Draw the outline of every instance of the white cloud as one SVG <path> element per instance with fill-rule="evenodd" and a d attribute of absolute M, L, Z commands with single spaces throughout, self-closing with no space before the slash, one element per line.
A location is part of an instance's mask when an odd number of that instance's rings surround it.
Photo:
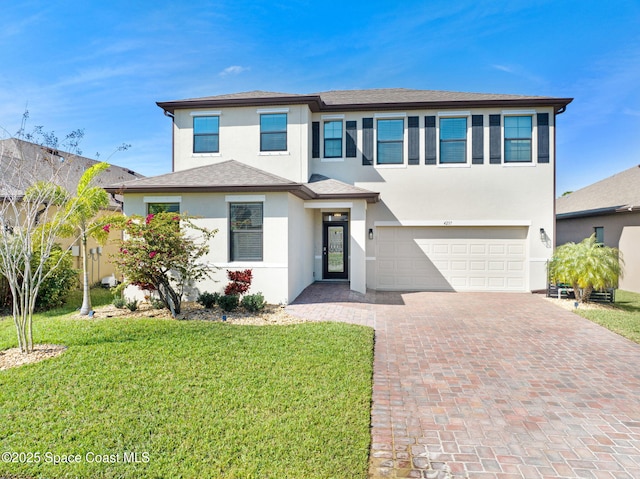
<path fill-rule="evenodd" d="M 224 77 L 224 76 L 233 75 L 237 75 L 245 71 L 247 71 L 251 68 L 237 65 L 233 65 L 226 68 L 219 73 L 219 76 Z"/>

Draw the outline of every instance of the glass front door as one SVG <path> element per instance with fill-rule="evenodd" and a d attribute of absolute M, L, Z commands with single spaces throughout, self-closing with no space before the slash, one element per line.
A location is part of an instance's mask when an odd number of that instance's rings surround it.
<path fill-rule="evenodd" d="M 348 222 L 341 222 L 333 221 L 323 223 L 323 279 L 348 279 Z"/>

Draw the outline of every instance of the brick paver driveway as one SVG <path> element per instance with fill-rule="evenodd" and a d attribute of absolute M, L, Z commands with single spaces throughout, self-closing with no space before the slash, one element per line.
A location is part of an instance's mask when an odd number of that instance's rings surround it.
<path fill-rule="evenodd" d="M 289 313 L 317 320 L 335 320 L 371 325 L 376 333 L 372 415 L 370 477 L 459 478 L 640 478 L 640 346 L 531 294 L 456 293 L 369 293 L 365 296 L 350 292 L 346 285 L 313 284 L 288 309 Z"/>

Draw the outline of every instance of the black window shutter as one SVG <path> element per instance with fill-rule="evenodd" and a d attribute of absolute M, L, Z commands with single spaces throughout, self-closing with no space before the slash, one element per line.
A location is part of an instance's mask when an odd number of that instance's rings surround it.
<path fill-rule="evenodd" d="M 419 116 L 413 116 L 408 118 L 408 165 L 419 165 Z"/>
<path fill-rule="evenodd" d="M 373 118 L 363 118 L 363 138 L 362 165 L 373 165 Z"/>
<path fill-rule="evenodd" d="M 538 141 L 538 163 L 549 163 L 550 159 L 549 152 L 550 154 L 549 121 L 549 113 L 537 113 Z"/>
<path fill-rule="evenodd" d="M 494 115 L 489 115 L 490 139 L 490 164 L 501 164 L 502 161 L 501 154 L 501 116 L 502 115 L 496 114 Z"/>
<path fill-rule="evenodd" d="M 346 157 L 353 158 L 357 156 L 357 121 L 346 121 Z"/>
<path fill-rule="evenodd" d="M 436 116 L 425 116 L 425 165 L 436 165 Z"/>
<path fill-rule="evenodd" d="M 312 158 L 320 158 L 320 122 L 312 122 Z"/>
<path fill-rule="evenodd" d="M 483 115 L 472 115 L 472 164 L 483 164 L 484 154 L 484 142 Z"/>

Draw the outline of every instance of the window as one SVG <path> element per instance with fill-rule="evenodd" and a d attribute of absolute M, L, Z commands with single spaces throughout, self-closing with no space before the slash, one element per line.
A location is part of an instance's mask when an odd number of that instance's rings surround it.
<path fill-rule="evenodd" d="M 504 119 L 504 155 L 505 153 L 504 162 L 532 162 L 532 116 L 506 116 Z"/>
<path fill-rule="evenodd" d="M 602 244 L 604 244 L 604 227 L 594 227 L 595 238 L 597 243 Z"/>
<path fill-rule="evenodd" d="M 458 164 L 467 162 L 467 118 L 440 118 L 440 164 Z"/>
<path fill-rule="evenodd" d="M 147 203 L 147 214 L 156 214 L 166 212 L 176 213 L 180 213 L 180 203 Z"/>
<path fill-rule="evenodd" d="M 381 165 L 388 164 L 404 164 L 403 155 L 404 119 L 379 119 L 377 122 L 377 164 Z"/>
<path fill-rule="evenodd" d="M 230 261 L 262 261 L 263 257 L 263 203 L 230 203 Z"/>
<path fill-rule="evenodd" d="M 338 120 L 324 121 L 324 158 L 342 158 L 342 121 Z"/>
<path fill-rule="evenodd" d="M 276 114 L 260 114 L 260 151 L 287 151 L 287 113 L 278 113 Z"/>
<path fill-rule="evenodd" d="M 215 153 L 219 152 L 219 116 L 197 116 L 193 118 L 193 130 L 194 134 L 193 147 L 193 153 Z"/>

